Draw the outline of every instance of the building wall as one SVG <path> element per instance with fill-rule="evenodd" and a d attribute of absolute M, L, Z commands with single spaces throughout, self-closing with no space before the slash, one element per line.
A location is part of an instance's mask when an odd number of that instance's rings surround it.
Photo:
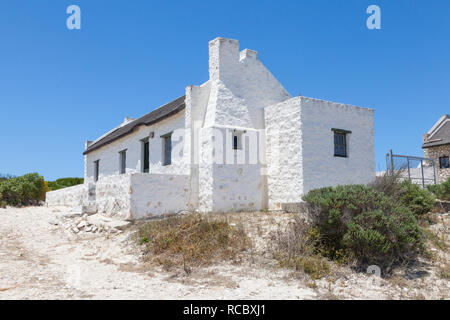
<path fill-rule="evenodd" d="M 189 209 L 190 191 L 191 193 L 190 182 L 190 175 L 152 174 L 139 173 L 131 175 L 131 191 L 130 196 L 131 218 L 136 219 L 148 218 L 158 216 L 165 214 L 175 214 Z"/>
<path fill-rule="evenodd" d="M 258 210 L 265 209 L 267 205 L 267 184 L 264 170 L 265 150 L 265 138 L 261 138 L 261 146 L 253 149 L 258 162 L 253 164 L 248 162 L 239 164 L 217 163 L 211 161 L 210 156 L 214 151 L 215 145 L 214 131 L 222 132 L 221 136 L 226 136 L 233 129 L 250 132 L 260 130 L 264 135 L 264 107 L 290 98 L 289 94 L 277 80 L 259 60 L 256 51 L 246 49 L 239 52 L 239 41 L 230 39 L 217 38 L 209 43 L 209 55 L 210 91 L 202 129 L 200 130 L 199 167 L 199 210 L 205 212 L 235 210 Z M 231 144 L 221 149 L 232 154 L 240 152 L 231 149 Z"/>
<path fill-rule="evenodd" d="M 309 190 L 326 186 L 334 186 L 346 184 L 366 184 L 372 182 L 375 178 L 374 141 L 374 110 L 315 99 L 302 97 L 301 102 L 302 146 L 303 176 L 303 192 L 307 194 Z M 347 148 L 348 158 L 334 157 L 334 134 L 332 128 L 349 130 L 353 133 L 347 134 Z"/>
<path fill-rule="evenodd" d="M 366 184 L 372 182 L 375 178 L 373 110 L 320 100 L 302 97 L 297 97 L 265 108 L 267 173 L 269 209 L 280 209 L 282 203 L 301 202 L 302 195 L 313 189 L 328 186 L 334 186 L 342 184 Z M 331 128 L 350 130 L 352 134 L 347 134 L 348 158 L 334 157 L 334 134 Z"/>
<path fill-rule="evenodd" d="M 126 149 L 126 173 L 141 173 L 142 147 L 141 139 L 149 137 L 150 132 L 154 132 L 154 138 L 149 138 L 150 160 L 150 164 L 149 173 L 188 174 L 189 168 L 183 158 L 184 156 L 183 148 L 185 131 L 184 112 L 179 113 L 152 126 L 141 126 L 134 132 L 105 146 L 91 152 L 85 156 L 85 175 L 86 182 L 93 181 L 94 171 L 94 161 L 100 160 L 99 180 L 107 176 L 119 174 L 119 152 Z M 167 166 L 162 166 L 163 144 L 163 140 L 160 136 L 173 131 L 172 138 L 172 164 Z"/>
<path fill-rule="evenodd" d="M 46 193 L 46 204 L 49 206 L 69 206 L 74 207 L 83 205 L 87 199 L 88 193 L 87 186 L 83 184 L 65 188 L 49 192 Z"/>
<path fill-rule="evenodd" d="M 132 215 L 130 203 L 132 190 L 131 179 L 131 173 L 126 173 L 128 174 L 104 176 L 95 183 L 95 196 L 90 200 L 97 205 L 98 211 L 108 216 L 109 216 L 126 220 L 132 219 Z"/>
<path fill-rule="evenodd" d="M 443 156 L 450 156 L 450 145 L 445 145 L 441 146 L 438 146 L 426 148 L 424 148 L 424 157 L 433 159 L 436 168 L 437 176 L 437 183 L 441 183 L 445 181 L 449 178 L 450 178 L 450 168 L 445 168 L 441 169 L 440 166 L 439 158 Z"/>
<path fill-rule="evenodd" d="M 265 108 L 266 144 L 267 176 L 268 201 L 269 209 L 281 209 L 281 203 L 300 202 L 303 191 L 302 143 L 302 124 L 300 103 L 301 99 L 297 97 Z"/>

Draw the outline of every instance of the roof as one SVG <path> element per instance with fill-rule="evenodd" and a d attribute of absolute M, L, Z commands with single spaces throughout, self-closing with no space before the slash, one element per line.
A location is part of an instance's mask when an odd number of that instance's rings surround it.
<path fill-rule="evenodd" d="M 118 139 L 121 138 L 130 133 L 137 127 L 142 125 L 149 126 L 165 119 L 185 109 L 185 96 L 182 96 L 166 104 L 143 116 L 122 126 L 120 126 L 103 136 L 87 147 L 83 154 L 85 155 Z"/>
<path fill-rule="evenodd" d="M 421 148 L 426 148 L 444 145 L 450 144 L 450 116 L 447 114 L 445 114 L 436 122 L 427 134 L 423 144 Z"/>

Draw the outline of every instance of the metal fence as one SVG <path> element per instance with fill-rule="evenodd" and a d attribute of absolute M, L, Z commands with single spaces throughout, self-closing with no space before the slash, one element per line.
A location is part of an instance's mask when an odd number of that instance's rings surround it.
<path fill-rule="evenodd" d="M 414 156 L 400 155 L 393 154 L 392 149 L 386 155 L 386 170 L 387 174 L 391 174 L 395 172 L 398 172 L 401 178 L 408 179 L 413 183 L 421 185 L 423 188 L 430 184 L 436 184 L 436 172 L 435 165 L 433 160 L 428 158 Z"/>

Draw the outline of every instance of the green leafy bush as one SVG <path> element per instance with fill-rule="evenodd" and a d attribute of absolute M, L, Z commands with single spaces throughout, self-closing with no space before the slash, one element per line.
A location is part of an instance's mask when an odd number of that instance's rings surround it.
<path fill-rule="evenodd" d="M 423 234 L 412 211 L 399 200 L 394 199 L 370 187 L 362 185 L 346 185 L 335 187 L 327 187 L 310 191 L 303 199 L 309 204 L 309 212 L 314 225 L 318 230 L 320 237 L 321 252 L 326 254 L 329 258 L 336 259 L 343 256 L 350 257 L 361 265 L 377 264 L 387 270 L 395 263 L 409 259 L 424 250 Z"/>
<path fill-rule="evenodd" d="M 429 185 L 427 186 L 428 190 L 434 194 L 438 199 L 443 200 L 450 200 L 450 178 L 440 184 L 434 185 Z"/>
<path fill-rule="evenodd" d="M 0 181 L 0 193 L 3 204 L 5 204 L 13 206 L 17 206 L 35 204 L 41 201 L 45 200 L 46 185 L 42 176 L 40 176 L 36 173 L 31 173 L 16 178 L 12 178 Z"/>
<path fill-rule="evenodd" d="M 60 189 L 77 185 L 85 183 L 83 178 L 61 178 L 54 181 L 49 181 L 48 184 L 49 189 L 52 191 Z"/>
<path fill-rule="evenodd" d="M 408 179 L 399 184 L 399 191 L 397 197 L 398 201 L 402 204 L 410 209 L 415 215 L 420 216 L 425 214 L 431 211 L 434 206 L 435 202 L 435 198 L 432 193 L 416 184 L 411 183 Z"/>
<path fill-rule="evenodd" d="M 416 216 L 421 216 L 431 211 L 435 203 L 435 198 L 432 193 L 418 185 L 411 182 L 400 177 L 399 171 L 381 177 L 377 177 L 376 181 L 369 186 L 382 193 L 388 196 L 394 201 L 409 208 Z"/>

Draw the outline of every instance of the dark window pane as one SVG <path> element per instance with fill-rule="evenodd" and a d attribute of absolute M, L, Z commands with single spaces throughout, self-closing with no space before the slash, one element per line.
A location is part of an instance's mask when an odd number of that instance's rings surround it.
<path fill-rule="evenodd" d="M 164 165 L 170 165 L 171 163 L 171 147 L 172 149 L 171 140 L 171 135 L 164 137 Z"/>
<path fill-rule="evenodd" d="M 121 151 L 120 154 L 120 174 L 122 174 L 126 173 L 126 151 Z"/>
<path fill-rule="evenodd" d="M 447 156 L 445 157 L 441 157 L 440 160 L 440 168 L 450 168 L 450 164 L 449 157 Z"/>
<path fill-rule="evenodd" d="M 238 148 L 238 138 L 236 134 L 233 138 L 233 149 L 237 150 Z"/>
<path fill-rule="evenodd" d="M 144 157 L 143 172 L 148 173 L 149 171 L 149 143 L 148 141 L 144 143 L 144 148 L 143 153 L 144 151 Z"/>
<path fill-rule="evenodd" d="M 346 143 L 346 135 L 345 133 L 335 132 L 334 135 L 334 155 L 337 156 L 346 157 L 346 148 L 347 150 Z"/>
<path fill-rule="evenodd" d="M 99 160 L 95 161 L 94 162 L 94 181 L 98 181 L 99 173 Z"/>

